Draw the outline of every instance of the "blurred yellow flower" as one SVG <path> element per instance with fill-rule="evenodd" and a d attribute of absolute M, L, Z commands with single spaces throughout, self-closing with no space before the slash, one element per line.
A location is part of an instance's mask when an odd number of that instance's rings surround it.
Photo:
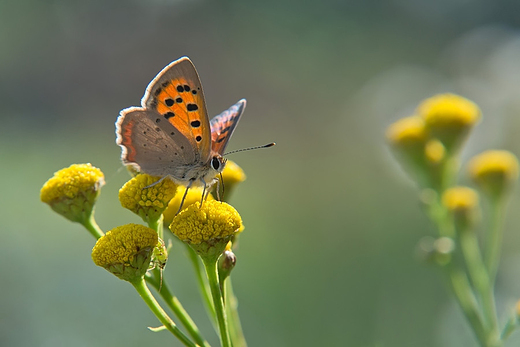
<path fill-rule="evenodd" d="M 445 157 L 445 148 L 441 142 L 435 139 L 431 140 L 426 143 L 425 152 L 426 159 L 432 164 L 437 164 L 441 162 Z"/>
<path fill-rule="evenodd" d="M 67 168 L 57 171 L 52 178 L 47 181 L 43 186 L 40 193 L 41 201 L 48 204 L 55 211 L 72 221 L 83 223 L 91 217 L 93 208 L 101 188 L 104 184 L 104 176 L 101 170 L 89 164 L 74 164 Z"/>
<path fill-rule="evenodd" d="M 502 150 L 488 150 L 472 158 L 469 163 L 469 173 L 473 180 L 487 193 L 495 197 L 501 196 L 508 191 L 518 178 L 519 172 L 519 165 L 518 160 L 515 155 L 508 151 Z"/>
<path fill-rule="evenodd" d="M 387 138 L 392 145 L 400 147 L 419 147 L 422 149 L 428 138 L 428 134 L 423 119 L 417 116 L 411 116 L 409 117 L 403 118 L 390 125 L 386 133 Z"/>
<path fill-rule="evenodd" d="M 108 232 L 98 240 L 92 251 L 92 258 L 95 264 L 104 268 L 119 278 L 131 282 L 141 279 L 149 268 L 152 255 L 154 248 L 158 243 L 158 235 L 153 229 L 137 224 L 127 224 L 115 228 Z"/>
<path fill-rule="evenodd" d="M 457 225 L 469 226 L 473 225 L 477 221 L 479 202 L 478 192 L 468 187 L 457 186 L 447 189 L 442 196 L 442 203 L 453 216 Z"/>
<path fill-rule="evenodd" d="M 449 152 L 456 151 L 466 138 L 468 133 L 481 118 L 481 112 L 478 106 L 471 101 L 455 94 L 440 94 L 425 100 L 418 106 L 417 113 L 424 119 L 426 126 L 432 137 L 439 139 L 444 145 Z"/>
<path fill-rule="evenodd" d="M 449 210 L 454 212 L 459 211 L 475 209 L 478 205 L 478 195 L 476 191 L 468 187 L 458 186 L 447 189 L 443 194 L 442 201 L 444 206 Z"/>
<path fill-rule="evenodd" d="M 140 216 L 146 223 L 157 221 L 177 191 L 177 186 L 174 182 L 167 178 L 154 185 L 161 178 L 143 174 L 139 174 L 128 181 L 119 191 L 119 199 L 122 206 L 130 210 Z"/>

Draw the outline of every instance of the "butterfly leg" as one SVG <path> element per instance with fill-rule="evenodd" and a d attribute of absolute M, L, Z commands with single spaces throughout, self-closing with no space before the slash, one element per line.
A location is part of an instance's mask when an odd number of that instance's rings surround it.
<path fill-rule="evenodd" d="M 175 215 L 178 215 L 182 209 L 185 199 L 187 195 L 188 191 L 192 185 L 194 181 L 195 180 L 190 180 L 187 186 L 183 196 L 178 210 Z"/>
<path fill-rule="evenodd" d="M 200 206 L 202 207 L 202 205 L 204 201 L 207 196 L 206 192 L 207 190 L 207 185 L 206 183 L 202 178 L 201 181 L 202 182 L 204 187 L 203 190 L 202 196 L 201 198 L 201 202 Z M 208 192 L 209 194 L 209 189 Z"/>
<path fill-rule="evenodd" d="M 152 187 L 160 183 L 165 180 L 165 179 L 169 177 L 170 176 L 165 176 L 161 178 L 157 181 L 143 188 L 143 189 L 147 189 Z"/>

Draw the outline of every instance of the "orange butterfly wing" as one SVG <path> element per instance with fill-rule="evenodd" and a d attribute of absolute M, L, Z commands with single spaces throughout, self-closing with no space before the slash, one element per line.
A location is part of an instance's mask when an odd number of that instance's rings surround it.
<path fill-rule="evenodd" d="M 188 139 L 202 161 L 205 162 L 209 160 L 211 152 L 211 130 L 202 87 L 199 77 L 193 64 L 187 57 L 183 57 L 167 65 L 150 83 L 146 89 L 146 92 L 141 102 L 143 107 L 154 110 L 165 117 L 178 131 Z"/>

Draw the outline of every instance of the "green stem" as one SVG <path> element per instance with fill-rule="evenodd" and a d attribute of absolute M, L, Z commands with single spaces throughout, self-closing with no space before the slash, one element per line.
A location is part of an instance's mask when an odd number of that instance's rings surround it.
<path fill-rule="evenodd" d="M 132 283 L 132 284 L 137 291 L 141 297 L 163 325 L 186 346 L 192 347 L 196 347 L 195 343 L 194 343 L 181 331 L 178 328 L 175 324 L 171 319 L 160 306 L 151 293 L 145 283 L 144 279 L 141 279 L 137 281 Z"/>
<path fill-rule="evenodd" d="M 164 240 L 163 235 L 163 216 L 161 215 L 159 219 L 155 220 L 149 220 L 148 222 L 148 226 L 153 229 L 158 233 L 158 237 Z"/>
<path fill-rule="evenodd" d="M 515 311 L 511 316 L 507 322 L 502 332 L 500 337 L 502 341 L 505 341 L 518 327 L 518 319 Z"/>
<path fill-rule="evenodd" d="M 457 269 L 451 263 L 445 266 L 447 278 L 452 290 L 456 297 L 457 301 L 463 312 L 473 329 L 479 342 L 482 347 L 487 347 L 485 330 L 481 313 L 480 313 L 476 299 L 471 289 L 471 287 L 466 275 L 461 270 Z"/>
<path fill-rule="evenodd" d="M 162 287 L 160 280 L 160 270 L 155 268 L 150 275 L 145 278 L 147 282 L 153 286 L 161 296 L 168 306 L 186 329 L 188 333 L 195 341 L 199 345 L 205 347 L 210 347 L 209 343 L 204 339 L 200 331 L 188 313 L 184 308 L 176 296 L 173 295 L 166 283 L 162 283 Z"/>
<path fill-rule="evenodd" d="M 208 315 L 215 329 L 217 331 L 215 310 L 213 304 L 210 294 L 210 289 L 205 279 L 204 269 L 201 266 L 199 257 L 196 253 L 190 246 L 186 245 L 188 251 L 189 257 L 191 261 L 195 271 L 200 292 L 203 298 Z"/>
<path fill-rule="evenodd" d="M 221 290 L 220 289 L 218 281 L 217 262 L 217 258 L 213 257 L 208 257 L 206 258 L 202 257 L 211 291 L 220 334 L 221 346 L 224 347 L 231 347 L 230 337 L 228 328 L 227 317 L 225 309 Z"/>
<path fill-rule="evenodd" d="M 94 214 L 92 213 L 89 218 L 82 222 L 81 224 L 97 239 L 101 238 L 105 234 L 97 224 L 94 217 Z"/>
<path fill-rule="evenodd" d="M 229 319 L 229 328 L 233 347 L 247 347 L 247 345 L 241 324 L 238 312 L 238 301 L 234 293 L 230 276 L 224 282 L 224 295 L 226 306 L 226 312 Z"/>
<path fill-rule="evenodd" d="M 503 220 L 505 209 L 505 199 L 501 198 L 491 200 L 492 208 L 492 224 L 489 232 L 487 236 L 485 259 L 486 268 L 489 274 L 490 281 L 494 286 L 497 271 L 500 260 L 501 247 L 503 232 Z"/>
<path fill-rule="evenodd" d="M 477 238 L 474 232 L 468 228 L 460 228 L 459 237 L 462 251 L 471 280 L 482 303 L 487 339 L 491 343 L 498 341 L 499 333 L 498 322 L 493 291 L 480 251 Z"/>

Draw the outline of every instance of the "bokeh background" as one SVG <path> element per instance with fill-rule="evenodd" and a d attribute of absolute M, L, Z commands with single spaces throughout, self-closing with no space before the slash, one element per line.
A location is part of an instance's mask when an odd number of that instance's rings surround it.
<path fill-rule="evenodd" d="M 216 115 L 243 97 L 249 104 L 229 146 L 230 150 L 275 141 L 279 144 L 271 149 L 236 154 L 232 157 L 249 175 L 231 200 L 247 224 L 237 252 L 238 264 L 233 274 L 243 325 L 250 346 L 475 346 L 472 334 L 435 268 L 421 262 L 414 253 L 419 239 L 436 233 L 420 209 L 415 188 L 395 163 L 383 140 L 385 128 L 398 118 L 410 115 L 420 100 L 440 92 L 455 92 L 478 102 L 485 115 L 464 150 L 463 160 L 487 148 L 503 148 L 520 155 L 520 7 L 517 1 L 452 0 L 326 1 L 177 1 L 159 0 L 116 2 L 94 1 L 4 1 L 0 1 L 0 117 L 1 190 L 0 207 L 0 346 L 126 346 L 179 345 L 167 332 L 151 333 L 145 327 L 159 325 L 132 287 L 92 263 L 90 255 L 94 240 L 85 230 L 55 214 L 39 200 L 39 188 L 56 171 L 73 163 L 90 162 L 103 170 L 107 178 L 95 214 L 104 231 L 139 219 L 120 207 L 116 192 L 129 177 L 120 165 L 120 148 L 115 144 L 114 123 L 120 109 L 138 104 L 147 84 L 167 63 L 187 54 L 197 67 L 204 86 L 209 112 Z M 520 203 L 517 191 L 510 206 L 497 288 L 498 306 L 503 320 L 520 294 Z M 181 247 L 175 246 L 166 270 L 171 286 L 209 338 L 217 344 L 196 290 L 195 279 Z M 510 339 L 508 346 L 520 345 L 519 332 Z"/>

